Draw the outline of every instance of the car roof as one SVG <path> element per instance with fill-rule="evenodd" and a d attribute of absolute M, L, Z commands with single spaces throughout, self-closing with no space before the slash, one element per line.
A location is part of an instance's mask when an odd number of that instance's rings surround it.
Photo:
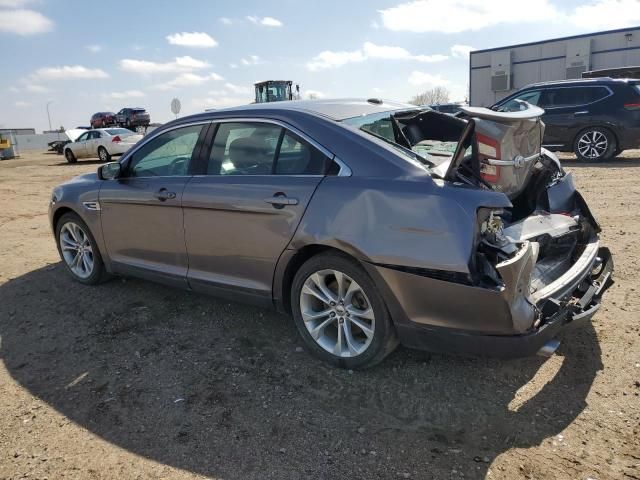
<path fill-rule="evenodd" d="M 385 100 L 375 99 L 349 98 L 345 99 L 297 100 L 251 104 L 209 111 L 208 113 L 231 112 L 248 112 L 266 110 L 301 111 L 315 113 L 338 121 L 346 119 L 365 115 L 409 108 L 419 108 L 414 105 Z"/>
<path fill-rule="evenodd" d="M 606 85 L 628 83 L 628 81 L 634 79 L 622 79 L 607 77 L 597 77 L 595 78 L 573 79 L 552 81 L 540 82 L 530 84 L 523 88 L 556 86 L 568 86 L 591 85 Z"/>

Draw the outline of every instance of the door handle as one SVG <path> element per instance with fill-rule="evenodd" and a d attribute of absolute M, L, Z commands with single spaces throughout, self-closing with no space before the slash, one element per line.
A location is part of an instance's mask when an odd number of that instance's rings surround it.
<path fill-rule="evenodd" d="M 166 188 L 162 188 L 155 193 L 155 197 L 161 201 L 165 201 L 169 199 L 174 199 L 176 198 L 176 194 L 177 193 L 168 191 Z"/>
<path fill-rule="evenodd" d="M 578 112 L 574 112 L 574 116 L 583 115 L 589 114 L 589 111 L 576 111 Z"/>
<path fill-rule="evenodd" d="M 288 205 L 298 205 L 298 199 L 294 198 L 287 197 L 284 193 L 277 193 L 272 197 L 264 199 L 265 202 L 270 204 L 277 208 L 282 208 Z"/>

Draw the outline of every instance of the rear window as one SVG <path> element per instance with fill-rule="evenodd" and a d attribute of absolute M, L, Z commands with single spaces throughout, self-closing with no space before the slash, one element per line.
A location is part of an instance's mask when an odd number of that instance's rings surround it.
<path fill-rule="evenodd" d="M 133 112 L 138 113 L 146 113 L 146 110 L 145 109 L 137 108 L 136 109 L 132 109 Z"/>
<path fill-rule="evenodd" d="M 131 131 L 123 128 L 116 128 L 112 129 L 107 129 L 106 131 L 108 134 L 113 136 L 118 135 L 131 135 L 132 133 Z"/>

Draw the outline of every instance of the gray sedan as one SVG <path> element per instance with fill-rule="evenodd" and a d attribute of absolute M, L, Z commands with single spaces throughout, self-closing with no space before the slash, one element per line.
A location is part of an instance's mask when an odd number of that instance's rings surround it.
<path fill-rule="evenodd" d="M 600 306 L 602 294 L 610 286 L 613 264 L 609 251 L 598 243 L 600 228 L 568 174 L 553 155 L 541 148 L 543 110 L 528 105 L 521 111 L 509 114 L 465 107 L 460 118 L 408 105 L 372 99 L 282 102 L 238 107 L 185 117 L 158 128 L 123 155 L 120 161 L 102 165 L 96 174 L 83 175 L 53 189 L 49 215 L 60 255 L 70 274 L 82 284 L 96 284 L 111 275 L 131 275 L 240 302 L 248 302 L 290 313 L 309 351 L 326 361 L 344 368 L 365 368 L 380 361 L 399 344 L 435 351 L 508 357 L 553 353 L 558 344 L 556 336 L 567 325 L 588 322 Z"/>

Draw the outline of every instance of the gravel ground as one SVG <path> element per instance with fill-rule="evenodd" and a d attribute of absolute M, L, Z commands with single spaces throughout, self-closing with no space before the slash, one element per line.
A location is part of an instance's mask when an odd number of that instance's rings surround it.
<path fill-rule="evenodd" d="M 465 478 L 640 479 L 640 321 L 639 312 L 640 152 L 635 150 L 603 166 L 565 162 L 602 225 L 604 243 L 612 248 L 616 264 L 616 281 L 590 327 L 565 332 L 559 352 L 546 361 L 538 357 L 509 361 L 436 355 L 400 348 L 376 368 L 362 372 L 342 371 L 327 367 L 305 353 L 290 320 L 282 315 L 132 279 L 116 279 L 97 287 L 86 287 L 71 281 L 61 266 L 47 222 L 46 208 L 52 186 L 64 180 L 96 168 L 94 161 L 70 165 L 54 154 L 25 155 L 22 159 L 0 162 L 0 439 L 0 479 L 37 478 L 165 478 L 278 479 Z"/>

